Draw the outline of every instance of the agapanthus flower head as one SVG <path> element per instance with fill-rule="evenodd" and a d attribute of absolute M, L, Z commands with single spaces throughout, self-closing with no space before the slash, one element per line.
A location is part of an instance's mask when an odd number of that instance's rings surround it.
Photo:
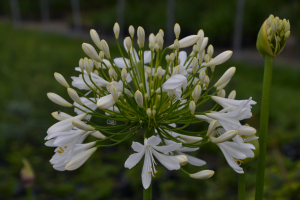
<path fill-rule="evenodd" d="M 135 30 L 133 26 L 129 26 L 129 35 L 123 42 L 123 49 L 119 44 L 119 25 L 116 23 L 113 29 L 121 57 L 111 58 L 109 46 L 105 40 L 101 40 L 96 31 L 91 30 L 91 37 L 98 51 L 91 44 L 83 43 L 82 48 L 84 52 L 88 57 L 79 59 L 79 67 L 74 68 L 81 74 L 72 77 L 72 89 L 61 74 L 56 73 L 55 77 L 58 82 L 65 87 L 74 103 L 70 103 L 55 93 L 48 93 L 48 97 L 56 104 L 67 107 L 73 107 L 77 115 L 73 116 L 62 112 L 52 112 L 53 117 L 59 121 L 48 129 L 46 146 L 56 147 L 55 154 L 50 161 L 54 168 L 58 170 L 74 170 L 81 166 L 96 150 L 104 147 L 117 145 L 132 138 L 138 142 L 133 142 L 132 147 L 135 152 L 125 161 L 125 167 L 132 168 L 144 157 L 144 166 L 142 172 L 142 180 L 144 188 L 150 187 L 152 177 L 156 174 L 155 165 L 159 162 L 170 170 L 179 170 L 187 163 L 197 166 L 206 165 L 205 161 L 187 154 L 207 145 L 215 144 L 220 147 L 229 163 L 237 172 L 241 173 L 240 169 L 230 161 L 234 159 L 243 159 L 251 156 L 253 146 L 242 142 L 236 142 L 236 137 L 241 135 L 254 134 L 253 129 L 242 126 L 239 121 L 251 117 L 251 105 L 256 103 L 250 99 L 242 101 L 235 100 L 236 92 L 231 92 L 227 99 L 225 89 L 237 69 L 233 66 L 226 71 L 220 79 L 212 79 L 216 66 L 220 65 L 231 57 L 233 51 L 226 51 L 213 58 L 214 49 L 212 45 L 207 46 L 208 38 L 203 36 L 205 31 L 201 30 L 196 34 L 180 39 L 180 27 L 177 23 L 174 28 L 176 39 L 173 44 L 168 44 L 164 49 L 164 30 L 159 30 L 157 34 L 149 33 L 149 50 L 146 50 L 145 39 L 146 33 L 142 27 L 137 27 L 137 44 L 133 41 Z M 204 179 L 211 177 L 215 172 L 208 170 L 192 174 L 188 173 L 191 178 Z M 188 131 L 184 129 L 191 124 L 203 123 L 210 122 L 206 130 L 198 130 Z M 203 110 L 203 104 L 212 99 L 217 104 L 209 110 Z M 233 151 L 239 151 L 243 149 L 242 153 L 232 153 L 228 155 L 227 151 L 231 143 L 234 143 Z M 89 143 L 83 143 L 86 137 L 94 136 L 96 141 Z M 192 46 L 192 51 L 189 55 L 180 49 Z M 93 118 L 99 118 L 107 124 L 98 125 Z M 220 110 L 220 104 L 224 109 Z"/>

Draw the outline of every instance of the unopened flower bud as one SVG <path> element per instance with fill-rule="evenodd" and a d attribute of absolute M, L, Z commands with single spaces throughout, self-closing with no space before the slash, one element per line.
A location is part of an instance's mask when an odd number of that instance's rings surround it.
<path fill-rule="evenodd" d="M 151 41 L 154 45 L 156 42 L 156 38 L 152 32 L 149 36 L 149 44 Z"/>
<path fill-rule="evenodd" d="M 147 67 L 146 70 L 147 75 L 150 77 L 151 75 L 151 68 L 149 67 Z"/>
<path fill-rule="evenodd" d="M 135 30 L 133 26 L 131 24 L 129 27 L 129 33 L 132 39 L 134 36 Z"/>
<path fill-rule="evenodd" d="M 234 89 L 233 92 L 232 90 L 228 96 L 228 99 L 233 99 L 234 100 L 236 96 L 236 92 Z"/>
<path fill-rule="evenodd" d="M 140 48 L 143 48 L 144 47 L 145 37 L 145 32 L 143 28 L 139 26 L 137 32 L 138 44 Z"/>
<path fill-rule="evenodd" d="M 174 62 L 175 58 L 175 54 L 173 53 L 171 53 L 170 56 L 170 61 L 173 62 Z"/>
<path fill-rule="evenodd" d="M 140 90 L 143 90 L 144 85 L 142 84 L 144 83 L 140 83 L 139 86 Z"/>
<path fill-rule="evenodd" d="M 73 106 L 72 104 L 68 102 L 64 99 L 58 95 L 54 93 L 47 93 L 48 98 L 53 102 L 59 105 L 67 107 L 71 107 Z"/>
<path fill-rule="evenodd" d="M 224 98 L 225 98 L 226 94 L 226 91 L 223 89 L 222 89 L 217 92 L 217 96 Z"/>
<path fill-rule="evenodd" d="M 54 76 L 58 83 L 59 83 L 63 86 L 67 88 L 70 87 L 66 80 L 65 79 L 62 75 L 56 72 L 55 71 Z"/>
<path fill-rule="evenodd" d="M 207 50 L 207 54 L 208 53 L 211 58 L 214 52 L 214 49 L 212 45 L 209 45 Z"/>
<path fill-rule="evenodd" d="M 99 56 L 102 62 L 103 58 L 104 60 L 104 55 L 103 51 L 101 51 L 99 52 Z"/>
<path fill-rule="evenodd" d="M 168 63 L 170 60 L 170 55 L 167 54 L 165 58 Z"/>
<path fill-rule="evenodd" d="M 204 57 L 204 60 L 207 64 L 210 60 L 211 58 L 207 53 Z"/>
<path fill-rule="evenodd" d="M 110 54 L 109 47 L 106 41 L 105 40 L 101 40 L 101 49 L 104 53 L 107 58 L 110 59 Z"/>
<path fill-rule="evenodd" d="M 100 139 L 104 139 L 107 137 L 104 135 L 99 131 L 95 131 L 90 134 L 90 135 L 96 138 Z"/>
<path fill-rule="evenodd" d="M 190 101 L 189 105 L 189 109 L 190 109 L 192 115 L 194 115 L 196 109 L 196 105 L 194 101 Z"/>
<path fill-rule="evenodd" d="M 166 76 L 166 80 L 168 80 L 170 77 L 168 73 Z"/>
<path fill-rule="evenodd" d="M 167 92 L 167 94 L 171 101 L 173 99 L 174 93 L 173 95 L 173 90 L 170 90 L 170 88 Z"/>
<path fill-rule="evenodd" d="M 287 40 L 288 39 L 290 35 L 290 31 L 287 31 L 284 36 L 285 40 Z"/>
<path fill-rule="evenodd" d="M 160 79 L 161 79 L 163 74 L 162 68 L 160 65 L 157 69 L 157 74 L 159 78 Z"/>
<path fill-rule="evenodd" d="M 203 84 L 206 76 L 206 74 L 205 70 L 201 70 L 199 74 L 199 79 L 201 84 Z"/>
<path fill-rule="evenodd" d="M 201 45 L 204 38 L 204 31 L 201 29 L 200 29 L 197 34 L 200 38 L 199 39 L 198 41 L 200 44 Z"/>
<path fill-rule="evenodd" d="M 91 58 L 99 62 L 101 62 L 101 61 L 98 54 L 92 45 L 91 45 L 87 43 L 83 43 L 82 46 L 83 51 Z"/>
<path fill-rule="evenodd" d="M 157 52 L 160 48 L 158 43 L 155 43 L 154 48 Z"/>
<path fill-rule="evenodd" d="M 82 73 L 84 70 L 84 59 L 81 58 L 79 61 L 79 66 L 81 70 Z"/>
<path fill-rule="evenodd" d="M 149 49 L 152 51 L 154 51 L 154 43 L 150 42 L 149 45 Z"/>
<path fill-rule="evenodd" d="M 211 141 L 214 143 L 222 143 L 227 141 L 230 140 L 236 136 L 238 132 L 235 130 L 230 130 L 232 131 L 228 131 L 223 134 L 217 138 L 214 137 L 210 137 Z"/>
<path fill-rule="evenodd" d="M 193 90 L 194 96 L 193 97 L 195 102 L 197 102 L 201 94 L 202 89 L 200 85 L 197 85 L 194 90 L 194 92 Z"/>
<path fill-rule="evenodd" d="M 194 45 L 193 48 L 193 53 L 195 53 L 196 54 L 198 50 L 197 45 Z"/>
<path fill-rule="evenodd" d="M 78 119 L 74 119 L 72 122 L 73 125 L 78 128 L 82 130 L 88 131 L 92 131 L 96 129 L 90 125 L 89 125 Z"/>
<path fill-rule="evenodd" d="M 149 99 L 149 94 L 147 93 L 146 92 L 144 96 L 146 101 L 147 100 Z"/>
<path fill-rule="evenodd" d="M 21 180 L 25 188 L 29 188 L 33 186 L 34 181 L 35 177 L 34 172 L 28 160 L 24 158 L 25 159 L 22 159 L 23 164 L 24 166 L 21 170 L 20 177 L 21 175 Z"/>
<path fill-rule="evenodd" d="M 83 103 L 80 98 L 76 91 L 74 89 L 70 88 L 68 88 L 67 91 L 72 100 L 80 105 L 83 105 Z"/>
<path fill-rule="evenodd" d="M 128 52 L 132 51 L 131 50 L 132 44 L 131 38 L 130 37 L 126 37 L 125 41 L 125 45 L 126 47 Z"/>
<path fill-rule="evenodd" d="M 179 74 L 180 70 L 180 66 L 177 66 L 173 68 L 173 72 L 172 75 L 174 75 Z"/>
<path fill-rule="evenodd" d="M 119 24 L 117 23 L 115 23 L 113 29 L 115 36 L 116 40 L 117 39 L 119 38 L 120 28 Z"/>
<path fill-rule="evenodd" d="M 149 107 L 146 112 L 149 118 L 151 115 L 151 109 Z"/>
<path fill-rule="evenodd" d="M 182 166 L 186 165 L 188 162 L 188 160 L 186 156 L 184 155 L 175 155 L 177 156 L 173 156 L 171 157 L 175 158 L 178 163 Z"/>
<path fill-rule="evenodd" d="M 109 75 L 112 80 L 113 77 L 116 81 L 118 77 L 118 76 L 115 70 L 113 69 L 115 68 L 110 68 L 109 71 Z"/>
<path fill-rule="evenodd" d="M 210 80 L 208 76 L 206 74 L 204 81 L 205 86 L 208 87 Z"/>
<path fill-rule="evenodd" d="M 56 112 L 52 112 L 51 115 L 56 119 L 60 121 L 63 120 L 67 119 L 72 117 L 72 116 L 66 113 L 60 111 L 58 112 L 57 110 Z"/>
<path fill-rule="evenodd" d="M 217 120 L 213 120 L 210 124 L 208 128 L 208 130 L 206 136 L 208 136 L 213 133 L 213 132 L 217 126 L 218 125 L 218 121 Z"/>
<path fill-rule="evenodd" d="M 176 23 L 174 27 L 174 31 L 176 38 L 177 39 L 178 39 L 181 31 L 180 27 L 178 23 Z"/>
<path fill-rule="evenodd" d="M 156 39 L 156 40 L 158 44 L 160 49 L 164 48 L 163 47 L 163 45 L 164 41 L 163 38 L 161 34 L 157 34 Z"/>
<path fill-rule="evenodd" d="M 205 37 L 205 39 L 204 37 L 201 45 L 199 51 L 200 52 L 204 50 L 208 42 L 208 37 Z"/>
<path fill-rule="evenodd" d="M 100 109 L 106 109 L 112 107 L 115 103 L 114 99 L 112 95 L 113 94 L 111 94 L 100 98 L 97 102 L 97 107 Z"/>
<path fill-rule="evenodd" d="M 96 31 L 93 29 L 91 29 L 90 32 L 91 39 L 92 39 L 96 46 L 100 49 L 101 49 L 100 39 L 98 34 L 97 31 Z"/>
<path fill-rule="evenodd" d="M 137 105 L 141 108 L 143 108 L 143 98 L 142 94 L 138 89 L 135 93 L 135 98 Z"/>
<path fill-rule="evenodd" d="M 194 56 L 192 63 L 192 69 L 194 74 L 198 73 L 197 72 L 198 64 L 198 59 L 195 57 Z"/>
<path fill-rule="evenodd" d="M 229 80 L 231 79 L 234 74 L 236 70 L 236 68 L 234 67 L 230 67 L 222 76 L 217 82 L 218 83 L 215 83 L 214 87 L 217 87 L 225 83 Z"/>
<path fill-rule="evenodd" d="M 158 33 L 162 35 L 163 38 L 164 36 L 164 32 L 161 28 Z"/>
<path fill-rule="evenodd" d="M 203 170 L 197 173 L 191 174 L 190 173 L 190 177 L 196 179 L 207 179 L 213 176 L 215 172 L 211 170 Z"/>
<path fill-rule="evenodd" d="M 210 60 L 207 64 L 205 64 L 206 67 L 219 65 L 227 61 L 232 55 L 232 51 L 224 51 L 224 52 L 220 54 L 214 58 Z"/>
<path fill-rule="evenodd" d="M 152 115 L 154 118 L 156 114 L 156 110 L 154 108 L 152 111 Z"/>
<path fill-rule="evenodd" d="M 127 76 L 127 69 L 125 68 L 123 68 L 121 72 L 121 77 L 123 82 L 126 80 Z"/>

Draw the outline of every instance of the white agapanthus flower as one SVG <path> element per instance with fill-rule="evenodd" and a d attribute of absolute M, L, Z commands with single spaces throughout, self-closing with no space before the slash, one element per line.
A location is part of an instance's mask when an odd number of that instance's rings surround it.
<path fill-rule="evenodd" d="M 76 117 L 60 111 L 53 112 L 52 116 L 59 121 L 47 129 L 46 146 L 55 147 L 55 153 L 50 162 L 56 170 L 74 170 L 82 166 L 97 149 L 117 145 L 134 137 L 135 141 L 144 141 L 144 146 L 138 142 L 133 142 L 132 147 L 135 152 L 125 162 L 125 168 L 131 168 L 143 159 L 142 180 L 144 188 L 149 188 L 152 178 L 156 174 L 155 165 L 159 162 L 169 170 L 176 170 L 180 169 L 190 177 L 197 179 L 204 179 L 212 177 L 214 172 L 206 169 L 196 173 L 190 173 L 183 169 L 184 165 L 188 163 L 196 167 L 205 165 L 207 163 L 199 158 L 187 154 L 200 149 L 204 155 L 206 145 L 214 144 L 219 146 L 230 166 L 239 173 L 243 172 L 239 165 L 244 158 L 253 157 L 254 146 L 246 143 L 258 137 L 253 137 L 246 139 L 241 137 L 256 134 L 255 129 L 247 125 L 243 125 L 239 122 L 252 116 L 251 109 L 255 102 L 251 100 L 235 100 L 236 92 L 232 92 L 225 99 L 225 89 L 236 71 L 236 67 L 229 68 L 219 80 L 212 78 L 215 70 L 215 66 L 220 65 L 231 57 L 232 51 L 226 51 L 214 57 L 214 50 L 212 45 L 207 46 L 209 37 L 204 37 L 204 30 L 199 30 L 198 34 L 179 39 L 181 28 L 177 23 L 174 29 L 176 37 L 175 43 L 164 46 L 164 30 L 159 30 L 157 34 L 149 33 L 149 41 L 146 41 L 145 30 L 141 27 L 137 28 L 137 45 L 133 44 L 134 28 L 130 25 L 129 32 L 130 37 L 126 37 L 123 43 L 124 49 L 120 47 L 119 40 L 120 26 L 116 23 L 113 28 L 119 50 L 122 57 L 112 58 L 108 43 L 99 37 L 97 31 L 91 30 L 90 35 L 98 50 L 93 45 L 86 43 L 81 44 L 83 51 L 88 57 L 79 59 L 79 66 L 74 69 L 81 74 L 70 77 L 74 80 L 70 85 L 61 74 L 55 72 L 54 77 L 62 86 L 66 88 L 72 103 L 54 93 L 47 94 L 51 101 L 61 106 L 72 108 L 77 113 Z M 203 123 L 210 122 L 208 128 L 203 130 L 197 129 L 193 130 L 185 129 L 191 124 Z M 218 104 L 209 110 L 202 110 L 208 106 L 203 106 L 210 98 Z M 192 51 L 189 55 L 180 48 L 192 47 Z M 91 136 L 97 139 L 89 143 L 84 143 L 85 139 Z M 99 119 L 107 123 L 98 125 Z M 218 109 L 220 104 L 224 109 Z M 166 64 L 162 59 L 166 58 Z"/>

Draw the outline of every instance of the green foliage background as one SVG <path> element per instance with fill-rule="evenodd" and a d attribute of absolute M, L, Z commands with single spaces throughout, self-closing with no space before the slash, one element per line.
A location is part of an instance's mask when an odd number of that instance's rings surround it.
<path fill-rule="evenodd" d="M 81 168 L 72 172 L 59 172 L 54 170 L 49 162 L 55 149 L 43 146 L 46 129 L 57 121 L 51 117 L 51 112 L 59 110 L 74 114 L 73 110 L 57 106 L 47 99 L 46 92 L 54 92 L 69 100 L 66 89 L 57 83 L 53 77 L 54 71 L 64 75 L 70 84 L 70 77 L 79 75 L 73 70 L 78 64 L 78 59 L 85 56 L 81 48 L 82 41 L 91 43 L 90 39 L 74 39 L 62 36 L 26 30 L 15 30 L 11 26 L 0 23 L 0 133 L 0 189 L 1 199 L 24 199 L 25 191 L 20 180 L 21 159 L 25 157 L 31 162 L 36 176 L 33 192 L 35 199 L 123 199 L 138 200 L 142 199 L 141 171 L 142 162 L 130 170 L 124 168 L 124 162 L 132 152 L 130 141 L 118 146 L 98 150 Z M 274 66 L 270 108 L 270 132 L 266 168 L 266 199 L 300 199 L 300 161 L 299 132 L 300 106 L 299 101 L 300 69 L 288 66 Z M 209 164 L 202 168 L 186 167 L 189 172 L 196 172 L 202 169 L 211 169 L 216 171 L 215 176 L 208 180 L 192 180 L 180 171 L 168 171 L 158 165 L 158 175 L 153 182 L 154 199 L 237 199 L 237 175 L 228 165 L 220 150 L 215 146 L 209 145 L 194 155 L 205 160 Z M 176 1 L 176 22 L 180 23 L 184 34 L 194 33 L 202 27 L 213 45 L 228 45 L 232 34 L 236 1 L 230 0 L 225 3 L 221 1 Z M 230 61 L 217 67 L 214 81 L 224 73 L 228 67 L 236 66 L 238 70 L 226 88 L 227 94 L 235 88 L 238 99 L 246 99 L 250 96 L 259 103 L 253 107 L 253 117 L 245 122 L 258 129 L 263 67 L 242 62 Z M 287 4 L 284 0 L 269 1 L 246 1 L 244 34 L 250 38 L 245 41 L 254 41 L 262 21 L 271 13 L 291 19 L 292 30 L 299 34 L 300 27 L 298 18 L 299 1 L 291 1 Z M 156 32 L 165 26 L 166 3 L 157 0 L 140 2 L 136 0 L 126 2 L 125 21 L 126 28 L 131 24 L 144 26 L 147 33 Z M 115 1 L 87 1 L 81 2 L 83 13 L 83 22 L 86 27 L 99 26 L 111 34 L 115 18 Z M 247 182 L 246 194 L 248 200 L 254 199 L 255 173 L 256 161 L 248 166 L 246 178 Z M 20 1 L 22 16 L 32 19 L 39 17 L 39 4 L 33 4 L 28 0 Z M 54 0 L 49 3 L 53 9 L 52 16 L 57 18 L 68 16 L 65 12 L 70 7 L 69 2 Z M 0 1 L 0 14 L 9 15 L 9 3 Z M 110 45 L 112 57 L 119 56 L 114 41 Z M 202 126 L 196 126 L 191 128 L 201 130 Z M 139 136 L 133 140 L 140 140 Z"/>

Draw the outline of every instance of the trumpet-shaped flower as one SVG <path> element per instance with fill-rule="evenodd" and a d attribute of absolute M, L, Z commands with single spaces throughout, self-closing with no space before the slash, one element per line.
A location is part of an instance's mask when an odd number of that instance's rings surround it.
<path fill-rule="evenodd" d="M 176 170 L 180 169 L 180 165 L 176 159 L 171 156 L 160 153 L 161 152 L 168 153 L 174 151 L 182 147 L 181 143 L 177 143 L 164 146 L 157 146 L 161 143 L 161 139 L 155 136 L 151 136 L 150 138 L 146 139 L 145 138 L 144 145 L 143 145 L 137 142 L 133 142 L 132 146 L 133 150 L 137 152 L 129 156 L 125 163 L 125 167 L 130 169 L 136 165 L 142 158 L 144 155 L 144 164 L 142 172 L 142 179 L 143 187 L 146 189 L 150 186 L 151 182 L 151 177 L 153 176 L 154 177 L 157 172 L 155 168 L 156 163 L 154 159 L 154 157 L 156 157 L 158 161 L 168 169 L 171 170 Z"/>

